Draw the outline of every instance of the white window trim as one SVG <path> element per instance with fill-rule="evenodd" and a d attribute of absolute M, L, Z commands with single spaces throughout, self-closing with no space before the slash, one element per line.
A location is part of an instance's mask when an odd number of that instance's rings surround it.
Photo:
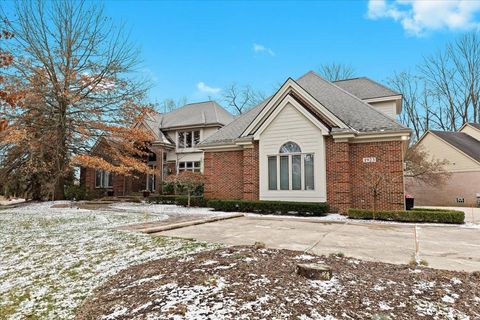
<path fill-rule="evenodd" d="M 110 177 L 112 174 L 111 172 L 100 169 L 95 169 L 95 188 L 100 189 L 112 189 L 113 187 L 113 176 L 111 177 L 112 181 L 112 186 L 108 186 L 108 181 Z M 97 185 L 97 172 L 101 172 L 101 178 L 100 185 Z M 105 177 L 107 177 L 107 181 L 105 184 Z"/>
<path fill-rule="evenodd" d="M 304 159 L 305 155 L 313 155 L 314 159 L 316 159 L 315 152 L 296 152 L 294 153 L 285 153 L 267 154 L 267 172 L 268 174 L 268 157 L 276 157 L 276 164 L 277 178 L 276 176 L 277 184 L 277 189 L 271 189 L 270 190 L 268 180 L 267 185 L 268 191 L 274 192 L 279 191 L 312 192 L 316 192 L 317 184 L 315 180 L 315 174 L 313 175 L 314 183 L 314 189 L 305 190 L 305 163 Z M 301 189 L 293 189 L 292 180 L 293 180 L 292 165 L 292 156 L 299 155 L 301 156 Z M 289 166 L 288 168 L 289 180 L 289 189 L 280 189 L 280 156 L 288 156 L 288 162 Z M 315 160 L 314 162 L 314 173 L 315 171 Z M 267 174 L 267 181 L 269 178 Z"/>
<path fill-rule="evenodd" d="M 154 174 L 147 173 L 146 178 L 146 190 L 148 190 L 152 192 L 156 191 L 157 185 L 157 176 L 158 175 Z M 153 178 L 153 188 L 151 188 L 150 183 L 152 176 Z M 156 171 L 156 165 L 149 165 L 150 167 Z"/>
<path fill-rule="evenodd" d="M 193 129 L 191 130 L 182 130 L 176 131 L 176 145 L 178 150 L 187 150 L 196 148 L 196 147 L 202 140 L 203 133 L 201 129 Z M 185 141 L 186 143 L 186 135 L 184 135 L 184 147 L 180 147 L 180 140 L 179 142 L 180 133 L 185 133 L 183 134 L 190 133 L 191 133 L 191 141 L 192 145 L 191 147 L 187 147 Z M 199 133 L 199 140 L 197 144 L 194 144 L 194 133 L 198 131 Z"/>
<path fill-rule="evenodd" d="M 176 167 L 177 169 L 177 174 L 181 172 L 186 171 L 196 172 L 195 169 L 199 169 L 201 171 L 196 171 L 202 173 L 203 171 L 202 165 L 202 161 L 198 160 L 194 160 L 196 161 L 181 161 L 178 162 Z M 185 163 L 185 167 L 181 169 L 180 168 L 180 163 Z M 190 168 L 187 167 L 187 163 L 191 163 L 190 162 L 192 163 L 192 167 Z M 199 164 L 199 166 L 195 166 L 195 163 L 198 162 Z"/>

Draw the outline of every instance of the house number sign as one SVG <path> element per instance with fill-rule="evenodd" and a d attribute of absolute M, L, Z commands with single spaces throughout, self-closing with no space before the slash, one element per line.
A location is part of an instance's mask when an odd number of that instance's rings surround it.
<path fill-rule="evenodd" d="M 367 157 L 363 158 L 363 163 L 375 163 L 377 161 L 376 157 Z"/>

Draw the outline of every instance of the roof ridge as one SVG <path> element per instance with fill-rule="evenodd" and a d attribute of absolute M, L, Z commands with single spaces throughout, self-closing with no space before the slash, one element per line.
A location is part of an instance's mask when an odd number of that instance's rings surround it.
<path fill-rule="evenodd" d="M 218 122 L 220 121 L 218 115 L 217 106 L 218 104 L 212 101 L 210 102 L 213 102 L 213 107 L 215 115 L 216 121 Z"/>
<path fill-rule="evenodd" d="M 224 132 L 222 131 L 227 130 L 227 128 L 233 125 L 250 113 L 253 112 L 253 111 L 267 100 L 271 98 L 272 97 L 268 97 L 260 103 L 246 112 L 235 117 L 234 115 L 234 119 L 231 122 L 217 130 L 216 132 L 204 140 L 202 143 L 213 137 L 219 133 Z M 237 136 L 235 139 L 238 138 Z"/>
<path fill-rule="evenodd" d="M 365 76 L 360 76 L 362 77 L 357 77 L 342 79 L 331 81 L 332 82 L 337 82 L 348 81 L 360 79 L 369 79 L 369 78 Z"/>
<path fill-rule="evenodd" d="M 321 80 L 345 93 L 356 100 L 367 106 L 372 110 L 379 114 L 386 119 L 397 124 L 400 124 L 403 128 L 408 128 L 401 124 L 388 116 L 382 112 L 361 99 L 350 93 L 342 88 L 327 80 L 323 78 L 319 75 L 313 71 L 312 75 L 313 74 Z"/>
<path fill-rule="evenodd" d="M 373 83 L 382 87 L 383 88 L 396 93 L 398 95 L 402 95 L 402 94 L 388 87 L 387 87 L 383 84 L 379 82 L 373 80 L 367 77 L 362 77 L 369 81 Z"/>

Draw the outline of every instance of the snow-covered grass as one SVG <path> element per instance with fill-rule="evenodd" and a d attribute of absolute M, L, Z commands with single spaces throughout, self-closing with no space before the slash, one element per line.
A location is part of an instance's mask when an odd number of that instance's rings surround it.
<path fill-rule="evenodd" d="M 103 283 L 108 277 L 129 266 L 158 258 L 199 251 L 208 247 L 206 244 L 193 241 L 150 236 L 140 233 L 117 231 L 115 227 L 127 224 L 156 221 L 166 218 L 161 214 L 153 214 L 140 210 L 97 211 L 66 208 L 50 208 L 54 204 L 62 202 L 35 203 L 19 208 L 0 211 L 0 319 L 72 319 L 76 308 L 94 288 Z"/>
<path fill-rule="evenodd" d="M 12 199 L 8 199 L 8 200 L 0 196 L 0 206 L 4 206 L 11 205 L 19 203 L 25 202 L 25 199 L 21 198 Z"/>

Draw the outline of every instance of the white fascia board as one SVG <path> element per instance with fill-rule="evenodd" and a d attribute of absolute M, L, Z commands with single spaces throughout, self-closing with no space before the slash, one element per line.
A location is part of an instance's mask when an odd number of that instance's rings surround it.
<path fill-rule="evenodd" d="M 287 95 L 280 103 L 275 109 L 261 125 L 256 131 L 254 135 L 254 140 L 259 140 L 262 133 L 270 124 L 280 113 L 285 107 L 289 103 L 317 127 L 322 131 L 322 135 L 328 135 L 329 131 L 327 127 L 306 110 L 300 103 L 291 96 Z"/>
<path fill-rule="evenodd" d="M 337 117 L 321 104 L 299 85 L 293 80 L 290 77 L 279 90 L 275 94 L 256 118 L 252 122 L 246 129 L 242 134 L 241 137 L 247 136 L 253 134 L 256 128 L 258 128 L 261 122 L 268 116 L 272 109 L 276 107 L 281 101 L 282 97 L 287 95 L 289 90 L 291 90 L 297 93 L 309 103 L 317 108 L 319 112 L 326 116 L 330 120 L 340 128 L 348 128 L 348 126 L 339 119 Z"/>

